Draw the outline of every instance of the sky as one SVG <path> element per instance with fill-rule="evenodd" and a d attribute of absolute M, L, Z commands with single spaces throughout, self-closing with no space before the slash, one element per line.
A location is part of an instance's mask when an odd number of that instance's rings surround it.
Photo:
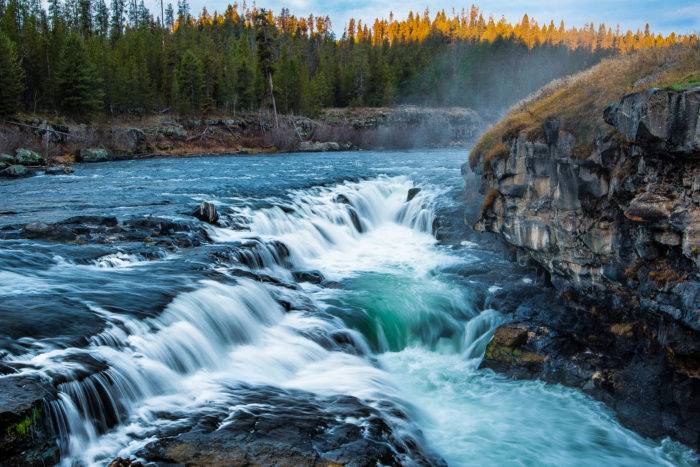
<path fill-rule="evenodd" d="M 453 10 L 460 11 L 475 2 L 487 16 L 492 13 L 497 20 L 503 14 L 509 21 L 517 22 L 525 12 L 542 24 L 554 18 L 556 24 L 562 18 L 567 26 L 580 26 L 591 21 L 596 23 L 603 22 L 613 27 L 619 23 L 623 29 L 643 29 L 645 23 L 649 22 L 654 32 L 700 33 L 700 0 L 553 0 L 527 0 L 523 1 L 501 0 L 464 1 L 444 0 L 411 0 L 397 1 L 373 0 L 257 0 L 257 6 L 278 12 L 285 6 L 294 14 L 306 16 L 310 13 L 330 16 L 336 33 L 341 34 L 350 17 L 370 22 L 376 17 L 387 17 L 392 10 L 399 19 L 405 17 L 410 10 L 421 12 L 428 6 L 432 14 L 442 9 L 449 13 Z M 210 12 L 223 11 L 229 0 L 189 0 L 194 14 L 198 13 L 205 5 Z M 150 7 L 154 7 L 159 0 L 146 0 Z M 248 0 L 248 6 L 252 5 L 253 0 Z M 237 0 L 241 5 L 244 0 Z"/>

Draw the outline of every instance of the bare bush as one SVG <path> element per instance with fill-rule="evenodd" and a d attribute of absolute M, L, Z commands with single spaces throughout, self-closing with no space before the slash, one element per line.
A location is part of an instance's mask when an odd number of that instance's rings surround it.
<path fill-rule="evenodd" d="M 291 125 L 284 123 L 265 132 L 263 136 L 263 141 L 266 146 L 272 146 L 282 151 L 291 151 L 295 149 L 300 140 L 295 128 Z"/>

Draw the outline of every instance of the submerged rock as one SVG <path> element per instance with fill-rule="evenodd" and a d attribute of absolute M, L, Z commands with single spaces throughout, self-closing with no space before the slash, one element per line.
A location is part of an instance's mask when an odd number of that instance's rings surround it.
<path fill-rule="evenodd" d="M 213 203 L 209 202 L 203 202 L 195 209 L 192 215 L 202 221 L 214 225 L 218 223 L 219 218 L 216 207 Z"/>

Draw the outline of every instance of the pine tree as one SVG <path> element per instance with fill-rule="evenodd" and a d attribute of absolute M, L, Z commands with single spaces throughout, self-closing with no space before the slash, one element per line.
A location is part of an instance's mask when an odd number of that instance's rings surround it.
<path fill-rule="evenodd" d="M 167 7 L 165 9 L 165 25 L 168 30 L 172 30 L 174 25 L 175 20 L 174 17 L 174 11 L 172 3 L 168 3 Z"/>
<path fill-rule="evenodd" d="M 95 23 L 95 31 L 98 35 L 102 37 L 106 37 L 109 33 L 109 12 L 105 0 L 97 0 L 95 7 L 95 13 L 94 17 Z"/>
<path fill-rule="evenodd" d="M 19 109 L 19 104 L 20 96 L 24 88 L 24 73 L 20 63 L 15 44 L 10 40 L 6 34 L 0 31 L 0 70 L 3 70 L 0 74 L 0 116 L 7 116 L 16 113 Z"/>
<path fill-rule="evenodd" d="M 124 30 L 125 0 L 112 0 L 111 8 L 112 32 L 112 39 L 115 40 L 121 36 Z"/>
<path fill-rule="evenodd" d="M 101 89 L 101 81 L 95 68 L 88 58 L 83 41 L 80 37 L 73 34 L 69 38 L 60 61 L 57 73 L 57 87 L 55 91 L 58 98 L 60 109 L 68 115 L 75 117 L 86 117 L 94 114 L 101 110 L 103 105 L 103 93 Z"/>
<path fill-rule="evenodd" d="M 191 50 L 187 50 L 183 55 L 177 68 L 174 81 L 173 82 L 175 103 L 180 113 L 187 114 L 193 114 L 200 111 L 203 103 L 203 97 L 204 75 L 202 62 L 197 55 Z"/>
<path fill-rule="evenodd" d="M 79 14 L 80 32 L 83 38 L 89 37 L 92 33 L 92 9 L 91 0 L 79 0 Z"/>
<path fill-rule="evenodd" d="M 256 38 L 258 57 L 260 69 L 267 82 L 270 97 L 273 109 L 276 126 L 279 126 L 274 90 L 273 77 L 275 71 L 274 38 L 275 30 L 266 10 L 262 9 L 255 17 Z"/>

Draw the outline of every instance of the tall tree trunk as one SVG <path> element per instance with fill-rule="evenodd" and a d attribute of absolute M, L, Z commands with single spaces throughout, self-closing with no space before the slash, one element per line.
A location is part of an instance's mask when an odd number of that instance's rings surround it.
<path fill-rule="evenodd" d="M 280 127 L 279 126 L 277 111 L 274 93 L 272 75 L 272 73 L 268 73 L 268 77 L 270 90 L 271 99 L 274 113 L 275 123 L 276 128 Z"/>

